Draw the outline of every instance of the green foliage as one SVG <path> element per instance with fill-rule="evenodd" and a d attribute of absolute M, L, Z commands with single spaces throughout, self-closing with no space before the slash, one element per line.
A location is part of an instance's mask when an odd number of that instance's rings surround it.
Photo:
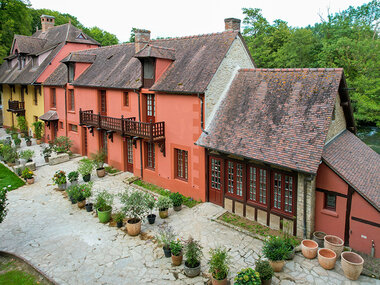
<path fill-rule="evenodd" d="M 18 126 L 21 132 L 21 133 L 26 134 L 28 133 L 28 125 L 26 120 L 24 116 L 18 116 L 17 119 Z"/>
<path fill-rule="evenodd" d="M 167 227 L 163 227 L 158 230 L 158 233 L 155 237 L 159 245 L 164 247 L 165 248 L 170 248 L 170 242 L 174 240 L 175 236 L 171 227 L 169 226 L 165 226 Z"/>
<path fill-rule="evenodd" d="M 91 191 L 93 186 L 93 182 L 88 182 L 90 183 L 86 183 L 78 185 L 71 186 L 70 195 L 75 201 L 80 202 L 88 198 L 92 195 L 92 191 Z"/>
<path fill-rule="evenodd" d="M 255 266 L 255 270 L 260 273 L 260 278 L 263 280 L 267 280 L 271 279 L 274 274 L 273 268 L 272 267 L 269 262 L 270 261 L 264 260 L 263 261 L 260 257 L 259 260 L 256 261 Z"/>
<path fill-rule="evenodd" d="M 4 187 L 0 188 L 0 223 L 2 223 L 2 222 L 6 216 L 7 212 L 7 208 L 6 208 L 8 204 L 7 203 L 7 187 Z"/>
<path fill-rule="evenodd" d="M 289 247 L 287 245 L 282 237 L 270 236 L 264 243 L 263 249 L 262 251 L 265 257 L 272 261 L 279 261 L 283 260 L 289 255 L 290 251 Z"/>
<path fill-rule="evenodd" d="M 171 200 L 173 204 L 173 206 L 177 207 L 182 205 L 183 201 L 183 197 L 180 193 L 176 192 L 177 193 L 171 193 L 169 196 L 169 197 Z"/>
<path fill-rule="evenodd" d="M 150 214 L 152 214 L 152 212 L 156 205 L 156 199 L 152 194 L 146 193 L 144 198 L 148 209 L 150 210 Z"/>
<path fill-rule="evenodd" d="M 103 168 L 104 163 L 106 158 L 107 153 L 106 152 L 104 149 L 100 149 L 100 150 L 96 152 L 91 154 L 91 159 L 92 159 L 94 164 L 97 169 Z"/>
<path fill-rule="evenodd" d="M 121 202 L 124 206 L 122 210 L 129 217 L 135 222 L 137 222 L 143 218 L 146 214 L 148 211 L 148 209 L 144 193 L 140 191 L 136 191 L 130 192 L 126 191 L 120 195 L 120 200 Z"/>
<path fill-rule="evenodd" d="M 106 166 L 105 169 L 106 172 L 112 174 L 119 172 L 121 171 L 117 169 L 112 167 L 113 166 Z"/>
<path fill-rule="evenodd" d="M 55 139 L 53 143 L 53 150 L 58 153 L 68 153 L 73 143 L 72 142 L 68 137 L 64 136 L 60 136 L 56 138 Z"/>
<path fill-rule="evenodd" d="M 21 177 L 25 179 L 29 179 L 33 178 L 34 174 L 33 171 L 32 171 L 27 167 L 25 167 L 23 171 L 22 170 L 22 174 Z"/>
<path fill-rule="evenodd" d="M 132 27 L 131 31 L 130 32 L 131 34 L 130 35 L 129 42 L 135 42 L 135 35 L 137 28 Z"/>
<path fill-rule="evenodd" d="M 160 196 L 158 199 L 157 203 L 157 207 L 160 211 L 165 210 L 171 207 L 172 206 L 172 202 L 170 198 L 165 196 Z"/>
<path fill-rule="evenodd" d="M 16 174 L 7 168 L 7 167 L 0 163 L 0 189 L 7 189 L 7 191 L 10 191 L 18 188 L 26 184 L 25 183 L 25 182 L 19 178 Z"/>
<path fill-rule="evenodd" d="M 183 245 L 181 240 L 177 238 L 176 240 L 172 240 L 170 243 L 170 247 L 172 255 L 176 256 L 180 256 L 182 252 Z"/>
<path fill-rule="evenodd" d="M 28 135 L 25 136 L 25 141 L 27 142 L 31 142 L 31 139 L 32 137 Z"/>
<path fill-rule="evenodd" d="M 202 247 L 199 242 L 190 237 L 186 242 L 184 247 L 186 262 L 186 266 L 193 268 L 197 267 L 200 263 L 200 262 L 202 255 Z"/>
<path fill-rule="evenodd" d="M 53 144 L 49 144 L 49 146 L 44 147 L 43 151 L 42 152 L 44 157 L 50 156 L 53 150 Z"/>
<path fill-rule="evenodd" d="M 34 151 L 30 150 L 23 150 L 25 151 L 21 151 L 19 157 L 26 160 L 27 161 L 31 160 L 34 154 Z"/>
<path fill-rule="evenodd" d="M 87 158 L 84 158 L 79 161 L 78 172 L 83 176 L 90 174 L 91 174 L 92 171 L 94 167 L 94 165 L 91 160 Z"/>
<path fill-rule="evenodd" d="M 21 139 L 19 137 L 15 137 L 17 138 L 13 138 L 15 139 L 13 140 L 15 145 L 18 146 L 20 146 L 21 142 Z"/>
<path fill-rule="evenodd" d="M 104 190 L 97 195 L 94 207 L 95 207 L 95 209 L 102 211 L 106 211 L 112 208 L 112 207 L 114 196 L 106 191 L 107 190 Z"/>
<path fill-rule="evenodd" d="M 34 133 L 37 139 L 40 140 L 42 137 L 43 126 L 43 122 L 39 121 L 35 121 L 37 122 L 33 122 L 32 125 L 34 129 Z"/>
<path fill-rule="evenodd" d="M 79 176 L 79 172 L 77 171 L 71 171 L 68 175 L 68 179 L 71 183 L 78 180 Z"/>
<path fill-rule="evenodd" d="M 123 221 L 125 217 L 125 213 L 121 211 L 120 211 L 116 213 L 115 214 L 113 217 L 113 219 L 116 221 L 114 222 L 120 223 L 118 222 L 123 222 Z"/>
<path fill-rule="evenodd" d="M 210 249 L 210 252 L 211 258 L 208 263 L 210 267 L 209 271 L 215 279 L 220 280 L 222 280 L 226 278 L 228 274 L 229 270 L 229 258 L 227 250 L 224 248 L 219 247 L 214 249 Z"/>
<path fill-rule="evenodd" d="M 235 278 L 235 280 L 234 284 L 239 285 L 261 285 L 261 283 L 260 274 L 256 271 L 251 268 L 245 268 L 247 269 L 243 269 L 239 272 Z"/>
<path fill-rule="evenodd" d="M 54 183 L 55 184 L 59 185 L 60 184 L 65 184 L 66 182 L 66 173 L 64 171 L 60 170 L 57 170 L 52 179 Z"/>
<path fill-rule="evenodd" d="M 75 195 L 75 191 L 76 193 L 77 189 L 78 188 L 74 187 L 78 185 L 72 185 L 65 190 L 69 198 L 75 203 L 77 202 L 74 197 Z"/>
<path fill-rule="evenodd" d="M 3 155 L 4 161 L 11 163 L 15 163 L 15 162 L 18 158 L 18 154 L 16 149 L 10 146 L 6 145 L 3 148 Z"/>
<path fill-rule="evenodd" d="M 101 29 L 99 27 L 93 26 L 95 27 L 87 28 L 82 28 L 83 32 L 85 33 L 92 38 L 97 41 L 103 46 L 115 45 L 119 43 L 117 36 Z"/>
<path fill-rule="evenodd" d="M 35 277 L 29 273 L 18 270 L 10 270 L 0 275 L 0 284 L 8 284 L 29 285 L 34 285 L 39 284 L 39 283 Z"/>

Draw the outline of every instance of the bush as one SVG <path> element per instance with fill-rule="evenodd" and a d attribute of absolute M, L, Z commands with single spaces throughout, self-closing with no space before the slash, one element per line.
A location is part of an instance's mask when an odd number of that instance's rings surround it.
<path fill-rule="evenodd" d="M 176 256 L 180 256 L 181 255 L 183 246 L 181 240 L 177 238 L 177 240 L 172 240 L 170 243 L 170 247 L 172 255 Z"/>
<path fill-rule="evenodd" d="M 214 278 L 218 280 L 222 280 L 226 278 L 228 274 L 229 270 L 229 257 L 226 249 L 224 249 L 220 247 L 219 247 L 215 249 L 210 249 L 210 252 L 211 258 L 209 262 L 210 269 L 209 270 L 213 277 Z"/>
<path fill-rule="evenodd" d="M 7 212 L 7 208 L 6 208 L 8 204 L 7 203 L 7 190 L 5 187 L 2 189 L 0 189 L 0 222 L 1 224 L 6 216 Z"/>
<path fill-rule="evenodd" d="M 92 154 L 91 155 L 91 159 L 92 159 L 94 164 L 97 170 L 98 169 L 103 168 L 104 163 L 106 158 L 107 153 L 106 152 L 104 149 L 102 149 L 97 152 Z"/>
<path fill-rule="evenodd" d="M 65 153 L 69 152 L 72 145 L 72 141 L 67 137 L 63 136 L 60 136 L 55 139 L 53 144 L 54 146 L 53 148 L 56 153 Z"/>
<path fill-rule="evenodd" d="M 15 148 L 5 146 L 4 150 L 3 148 L 3 153 L 4 161 L 11 163 L 15 163 L 15 162 L 18 158 L 18 154 Z"/>
<path fill-rule="evenodd" d="M 31 160 L 32 156 L 33 158 L 34 152 L 35 151 L 29 150 L 23 150 L 25 151 L 21 151 L 19 156 L 21 157 L 19 158 L 25 159 L 27 161 Z"/>
<path fill-rule="evenodd" d="M 152 194 L 146 193 L 144 197 L 145 198 L 145 202 L 147 206 L 147 208 L 150 210 L 150 214 L 152 214 L 154 207 L 155 209 L 156 203 L 156 199 Z"/>
<path fill-rule="evenodd" d="M 261 257 L 255 264 L 255 269 L 260 275 L 261 280 L 270 280 L 274 274 L 273 268 L 272 267 L 269 262 L 270 261 L 265 260 L 261 260 Z"/>
<path fill-rule="evenodd" d="M 25 141 L 27 142 L 31 142 L 31 139 L 32 137 L 28 135 L 25 136 Z"/>
<path fill-rule="evenodd" d="M 115 223 L 116 222 L 118 223 L 123 222 L 124 218 L 125 218 L 125 214 L 122 212 L 121 211 L 117 212 L 114 216 Z"/>
<path fill-rule="evenodd" d="M 157 208 L 161 211 L 165 210 L 171 207 L 172 203 L 171 199 L 168 197 L 164 196 L 160 196 L 158 199 L 157 206 Z"/>
<path fill-rule="evenodd" d="M 79 172 L 77 171 L 73 171 L 68 174 L 68 179 L 71 183 L 78 180 L 79 176 Z"/>
<path fill-rule="evenodd" d="M 84 158 L 79 161 L 79 163 L 78 172 L 83 176 L 90 174 L 91 174 L 92 171 L 94 166 L 91 160 L 87 158 Z"/>
<path fill-rule="evenodd" d="M 91 190 L 93 185 L 93 182 L 92 182 L 87 183 L 78 185 L 74 185 L 72 191 L 70 192 L 72 195 L 71 197 L 75 199 L 75 201 L 80 202 L 90 197 L 92 194 Z"/>
<path fill-rule="evenodd" d="M 50 156 L 53 150 L 53 146 L 50 142 L 49 146 L 46 146 L 43 150 L 42 152 L 44 157 L 46 157 Z"/>
<path fill-rule="evenodd" d="M 139 191 L 135 191 L 131 193 L 125 191 L 120 197 L 121 202 L 124 206 L 123 211 L 127 216 L 131 218 L 131 223 L 136 223 L 140 221 L 145 216 L 148 211 L 147 202 L 146 204 L 145 194 Z"/>
<path fill-rule="evenodd" d="M 279 237 L 272 236 L 264 242 L 263 251 L 264 256 L 270 260 L 271 261 L 278 261 L 285 260 L 285 258 L 289 255 L 290 251 L 283 238 Z"/>
<path fill-rule="evenodd" d="M 52 179 L 53 179 L 54 184 L 58 184 L 57 185 L 61 184 L 65 184 L 67 182 L 66 179 L 66 173 L 64 171 L 60 170 L 58 170 L 54 175 Z"/>
<path fill-rule="evenodd" d="M 182 205 L 183 201 L 183 197 L 180 193 L 176 192 L 178 193 L 171 193 L 169 197 L 171 200 L 173 204 L 173 206 L 178 207 Z"/>
<path fill-rule="evenodd" d="M 158 231 L 158 233 L 155 237 L 159 245 L 162 246 L 167 249 L 170 248 L 170 242 L 174 240 L 175 236 L 170 226 L 166 226 L 168 227 L 160 228 Z"/>
<path fill-rule="evenodd" d="M 33 171 L 31 171 L 28 167 L 24 167 L 26 168 L 22 171 L 22 173 L 21 177 L 25 179 L 29 179 L 33 178 L 34 174 Z"/>
<path fill-rule="evenodd" d="M 15 137 L 17 138 L 14 138 L 14 141 L 13 139 L 15 146 L 20 146 L 21 142 L 21 139 L 19 137 Z"/>
<path fill-rule="evenodd" d="M 111 209 L 112 207 L 114 196 L 106 191 L 104 190 L 97 195 L 95 203 L 95 209 L 102 211 L 107 211 Z"/>
<path fill-rule="evenodd" d="M 202 247 L 199 242 L 190 237 L 186 242 L 184 248 L 186 261 L 185 262 L 186 266 L 193 268 L 197 267 L 200 263 L 201 258 L 202 254 Z"/>
<path fill-rule="evenodd" d="M 24 116 L 18 116 L 17 119 L 18 126 L 21 132 L 22 133 L 26 135 L 27 133 L 28 135 L 28 125 L 26 120 Z"/>
<path fill-rule="evenodd" d="M 245 268 L 247 269 L 243 269 L 239 272 L 235 278 L 235 280 L 234 284 L 239 285 L 261 285 L 261 281 L 259 273 L 251 268 Z"/>
<path fill-rule="evenodd" d="M 73 185 L 69 187 L 66 190 L 66 192 L 68 196 L 70 199 L 71 200 L 75 203 L 77 202 L 74 197 L 76 195 L 74 194 L 77 190 L 76 186 L 78 185 Z"/>
<path fill-rule="evenodd" d="M 35 121 L 37 122 L 33 122 L 32 125 L 34 128 L 34 133 L 36 137 L 36 139 L 40 140 L 42 138 L 43 122 L 39 121 Z"/>

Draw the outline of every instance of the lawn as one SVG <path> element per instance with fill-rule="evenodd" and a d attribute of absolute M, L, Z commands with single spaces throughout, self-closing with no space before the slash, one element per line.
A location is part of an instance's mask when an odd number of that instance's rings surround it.
<path fill-rule="evenodd" d="M 15 173 L 11 171 L 5 166 L 1 163 L 0 164 L 0 189 L 2 189 L 5 187 L 6 187 L 8 191 L 16 189 L 26 184 L 25 183 L 25 182 L 18 177 Z M 10 186 L 10 187 L 7 186 L 11 185 Z"/>

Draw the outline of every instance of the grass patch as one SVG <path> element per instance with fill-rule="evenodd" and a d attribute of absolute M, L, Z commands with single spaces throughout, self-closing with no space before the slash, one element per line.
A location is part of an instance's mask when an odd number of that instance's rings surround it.
<path fill-rule="evenodd" d="M 26 184 L 25 183 L 25 182 L 18 177 L 15 173 L 10 170 L 5 166 L 1 163 L 0 164 L 0 189 L 7 188 L 8 191 L 10 191 L 18 188 Z M 9 187 L 7 186 L 12 185 Z"/>
<path fill-rule="evenodd" d="M 112 174 L 119 172 L 121 171 L 117 169 L 112 167 L 113 166 L 106 166 L 105 169 L 106 172 Z"/>
<path fill-rule="evenodd" d="M 153 184 L 148 183 L 141 180 L 137 180 L 133 182 L 133 183 L 146 189 L 156 193 L 163 196 L 167 196 L 168 197 L 172 192 L 163 188 L 160 187 Z M 183 200 L 183 205 L 185 205 L 190 208 L 194 207 L 195 206 L 200 203 L 201 203 L 201 201 L 197 201 L 189 197 L 183 196 L 182 194 Z"/>
<path fill-rule="evenodd" d="M 5 284 L 32 285 L 39 284 L 41 283 L 37 282 L 35 277 L 22 271 L 16 270 L 11 270 L 13 271 L 9 271 L 4 274 L 0 275 L 0 284 Z"/>

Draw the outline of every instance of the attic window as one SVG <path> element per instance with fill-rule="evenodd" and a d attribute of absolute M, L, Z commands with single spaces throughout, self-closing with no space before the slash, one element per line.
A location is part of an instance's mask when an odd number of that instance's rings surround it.
<path fill-rule="evenodd" d="M 336 108 L 334 105 L 332 116 L 332 119 L 334 122 L 335 118 Z"/>
<path fill-rule="evenodd" d="M 86 39 L 85 35 L 82 33 L 80 33 L 77 37 L 77 39 Z"/>
<path fill-rule="evenodd" d="M 32 59 L 32 67 L 37 67 L 38 65 L 38 57 L 37 56 L 33 56 Z"/>
<path fill-rule="evenodd" d="M 150 59 L 146 59 L 143 63 L 143 84 L 145 88 L 149 88 L 154 84 L 155 74 L 155 67 L 154 60 Z"/>
<path fill-rule="evenodd" d="M 74 63 L 69 63 L 68 66 L 68 82 L 71 83 L 74 81 L 75 73 L 75 68 Z"/>

